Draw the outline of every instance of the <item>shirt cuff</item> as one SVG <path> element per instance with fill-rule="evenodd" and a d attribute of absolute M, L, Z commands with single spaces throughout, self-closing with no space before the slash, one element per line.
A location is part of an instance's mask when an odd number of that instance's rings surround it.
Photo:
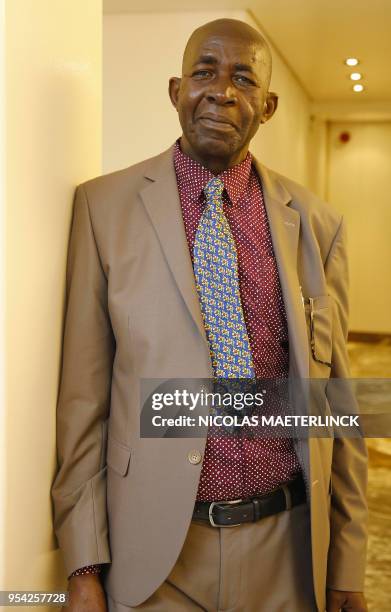
<path fill-rule="evenodd" d="M 93 565 L 85 566 L 76 570 L 69 576 L 68 575 L 68 579 L 74 576 L 84 575 L 91 574 L 99 574 L 101 570 L 101 566 L 100 564 L 97 564 Z"/>

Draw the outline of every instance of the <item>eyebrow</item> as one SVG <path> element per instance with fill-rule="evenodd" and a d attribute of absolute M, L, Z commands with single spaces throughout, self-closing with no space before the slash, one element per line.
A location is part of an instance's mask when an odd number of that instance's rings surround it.
<path fill-rule="evenodd" d="M 212 55 L 202 55 L 194 62 L 193 66 L 194 66 L 200 63 L 211 65 L 215 64 L 217 63 L 217 59 Z"/>
<path fill-rule="evenodd" d="M 234 66 L 236 70 L 243 71 L 254 72 L 253 67 L 250 65 L 238 63 L 237 62 Z"/>
<path fill-rule="evenodd" d="M 193 65 L 194 66 L 201 63 L 204 64 L 210 65 L 214 65 L 218 63 L 218 62 L 217 58 L 212 55 L 201 55 L 196 61 Z M 251 65 L 240 63 L 235 63 L 234 68 L 239 71 L 241 71 L 254 72 L 253 67 Z"/>

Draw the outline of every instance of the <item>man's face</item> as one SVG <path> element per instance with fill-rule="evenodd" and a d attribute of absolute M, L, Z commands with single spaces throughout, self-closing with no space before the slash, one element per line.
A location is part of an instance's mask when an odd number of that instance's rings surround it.
<path fill-rule="evenodd" d="M 183 134 L 182 140 L 186 151 L 191 153 L 200 160 L 215 158 L 231 160 L 241 159 L 243 152 L 247 152 L 248 144 L 258 129 L 260 122 L 268 119 L 267 103 L 268 97 L 267 93 L 269 69 L 265 61 L 264 51 L 257 43 L 246 40 L 244 37 L 220 34 L 206 34 L 192 44 L 184 59 L 182 79 L 171 79 L 170 84 L 171 99 L 178 112 Z"/>

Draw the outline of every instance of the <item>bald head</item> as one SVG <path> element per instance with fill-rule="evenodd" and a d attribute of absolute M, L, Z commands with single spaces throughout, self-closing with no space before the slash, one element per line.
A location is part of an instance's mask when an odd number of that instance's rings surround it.
<path fill-rule="evenodd" d="M 271 55 L 268 45 L 259 32 L 244 22 L 231 19 L 220 19 L 208 23 L 195 30 L 189 38 L 184 52 L 181 77 L 171 77 L 169 84 L 170 98 L 177 111 L 182 129 L 181 146 L 185 153 L 211 170 L 215 174 L 242 161 L 246 156 L 250 142 L 260 126 L 271 118 L 277 107 L 278 96 L 269 90 L 271 71 Z"/>
<path fill-rule="evenodd" d="M 262 72 L 265 79 L 265 83 L 268 89 L 270 83 L 272 66 L 272 59 L 270 49 L 268 44 L 262 35 L 254 28 L 248 24 L 239 20 L 231 19 L 218 19 L 207 23 L 194 30 L 188 40 L 184 51 L 182 65 L 182 75 L 189 71 L 195 60 L 200 48 L 204 45 L 205 41 L 210 41 L 213 46 L 213 40 L 222 39 L 244 43 L 251 49 L 254 64 L 258 62 L 262 65 Z"/>

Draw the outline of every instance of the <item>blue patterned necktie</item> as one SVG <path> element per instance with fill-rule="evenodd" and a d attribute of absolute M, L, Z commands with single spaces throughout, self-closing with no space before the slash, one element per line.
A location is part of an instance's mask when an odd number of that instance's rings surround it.
<path fill-rule="evenodd" d="M 196 232 L 193 255 L 195 280 L 212 360 L 212 364 L 215 376 L 221 378 L 255 378 L 248 336 L 241 302 L 239 286 L 237 251 L 228 221 L 223 211 L 223 202 L 222 195 L 225 184 L 218 177 L 214 177 L 205 185 L 206 205 Z"/>

